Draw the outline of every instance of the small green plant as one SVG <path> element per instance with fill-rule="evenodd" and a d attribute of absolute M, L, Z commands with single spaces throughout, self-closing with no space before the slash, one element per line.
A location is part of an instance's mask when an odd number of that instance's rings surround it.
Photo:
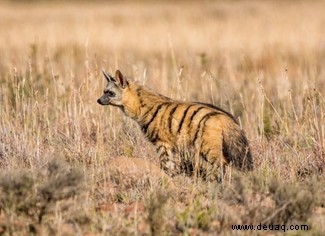
<path fill-rule="evenodd" d="M 150 235 L 154 236 L 158 235 L 162 235 L 167 233 L 166 228 L 166 220 L 165 207 L 168 201 L 169 197 L 168 193 L 166 194 L 161 190 L 156 191 L 158 192 L 154 192 L 150 193 L 149 197 L 147 200 L 146 208 L 147 210 L 147 214 L 146 221 L 150 228 Z"/>
<path fill-rule="evenodd" d="M 215 207 L 211 206 L 204 206 L 203 202 L 196 200 L 196 201 L 185 208 L 186 209 L 177 214 L 177 223 L 176 227 L 179 231 L 184 233 L 188 233 L 191 228 L 198 229 L 204 231 L 210 231 L 211 227 L 210 226 L 214 219 L 216 210 Z"/>

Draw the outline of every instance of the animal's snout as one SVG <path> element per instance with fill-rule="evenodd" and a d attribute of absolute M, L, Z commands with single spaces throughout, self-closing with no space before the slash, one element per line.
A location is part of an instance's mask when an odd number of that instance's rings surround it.
<path fill-rule="evenodd" d="M 103 105 L 100 99 L 100 98 L 97 100 L 97 104 L 98 103 L 101 105 Z"/>

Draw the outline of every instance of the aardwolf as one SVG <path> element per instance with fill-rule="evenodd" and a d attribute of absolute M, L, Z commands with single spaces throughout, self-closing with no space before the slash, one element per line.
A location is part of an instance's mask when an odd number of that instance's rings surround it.
<path fill-rule="evenodd" d="M 118 69 L 114 77 L 103 71 L 105 77 L 108 83 L 104 90 L 104 94 L 99 98 L 97 102 L 102 105 L 110 105 L 118 107 L 124 112 L 126 116 L 130 117 L 138 123 L 142 131 L 149 141 L 154 144 L 159 155 L 161 167 L 169 173 L 176 173 L 172 171 L 177 167 L 175 155 L 183 156 L 191 156 L 195 163 L 194 167 L 191 171 L 198 171 L 200 163 L 209 163 L 210 166 L 218 167 L 230 164 L 241 170 L 253 170 L 253 161 L 247 139 L 244 133 L 233 116 L 227 112 L 213 105 L 199 102 L 185 102 L 177 101 L 157 93 L 145 86 L 143 86 L 136 82 L 132 82 L 125 77 Z"/>

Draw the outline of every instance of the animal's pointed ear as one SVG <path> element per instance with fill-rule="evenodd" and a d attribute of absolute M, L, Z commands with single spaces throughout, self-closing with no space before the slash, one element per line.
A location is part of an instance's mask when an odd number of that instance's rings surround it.
<path fill-rule="evenodd" d="M 111 82 L 111 81 L 115 82 L 115 79 L 103 70 L 102 71 L 103 73 L 107 81 L 107 82 Z"/>
<path fill-rule="evenodd" d="M 119 70 L 117 70 L 115 76 L 116 82 L 119 83 L 117 84 L 123 88 L 123 89 L 127 87 L 128 83 L 128 81 L 127 80 Z"/>

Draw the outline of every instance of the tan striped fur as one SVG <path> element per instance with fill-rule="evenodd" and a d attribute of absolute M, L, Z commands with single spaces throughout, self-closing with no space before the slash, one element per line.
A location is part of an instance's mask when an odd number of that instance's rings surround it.
<path fill-rule="evenodd" d="M 113 105 L 121 108 L 126 115 L 134 119 L 140 126 L 143 132 L 146 136 L 155 146 L 160 157 L 162 168 L 169 171 L 174 168 L 180 168 L 177 164 L 177 155 L 181 157 L 189 156 L 195 160 L 197 165 L 203 162 L 211 164 L 211 166 L 223 166 L 226 164 L 231 164 L 241 170 L 251 170 L 253 167 L 253 162 L 248 143 L 244 133 L 240 128 L 233 116 L 227 112 L 210 104 L 191 102 L 184 102 L 176 101 L 162 95 L 156 93 L 147 87 L 143 86 L 136 82 L 130 82 L 124 77 L 120 71 L 116 71 L 115 78 L 104 72 L 108 84 L 104 91 L 104 95 L 98 99 L 98 103 L 102 105 Z M 200 167 L 195 166 L 195 169 Z"/>

